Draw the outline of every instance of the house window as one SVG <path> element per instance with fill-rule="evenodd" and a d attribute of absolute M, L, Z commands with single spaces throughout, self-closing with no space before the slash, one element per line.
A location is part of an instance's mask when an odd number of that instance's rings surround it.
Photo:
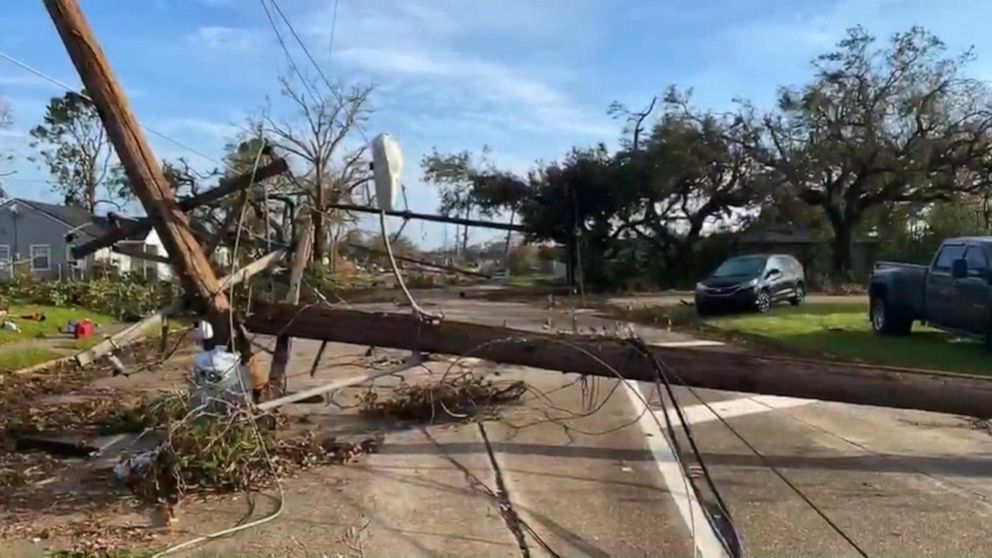
<path fill-rule="evenodd" d="M 51 252 L 50 245 L 31 245 L 30 248 L 31 271 L 48 271 L 51 266 L 50 258 L 51 256 Z"/>
<path fill-rule="evenodd" d="M 11 260 L 10 245 L 0 245 L 0 270 L 6 270 L 9 268 Z"/>

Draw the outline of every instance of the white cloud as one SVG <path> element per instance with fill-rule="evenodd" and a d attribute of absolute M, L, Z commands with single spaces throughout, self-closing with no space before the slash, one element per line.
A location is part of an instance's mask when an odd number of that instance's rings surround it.
<path fill-rule="evenodd" d="M 432 117 L 449 119 L 487 113 L 497 120 L 499 126 L 529 133 L 574 135 L 576 143 L 615 136 L 617 127 L 604 115 L 605 107 L 585 107 L 567 92 L 573 74 L 555 64 L 533 62 L 538 56 L 516 57 L 504 47 L 523 49 L 532 44 L 578 42 L 575 34 L 585 28 L 583 2 L 511 0 L 499 3 L 469 3 L 458 0 L 407 0 L 399 4 L 374 0 L 340 4 L 334 50 L 329 66 L 343 65 L 366 74 L 393 95 L 406 95 L 407 99 L 387 101 L 393 105 L 401 105 L 408 111 L 417 109 Z M 328 50 L 315 45 L 327 44 L 333 9 L 325 7 L 307 16 L 302 25 L 312 51 L 326 59 Z"/>
<path fill-rule="evenodd" d="M 365 71 L 379 79 L 398 79 L 415 82 L 431 79 L 433 87 L 433 93 L 420 88 L 420 92 L 443 96 L 445 101 L 456 101 L 445 105 L 445 111 L 458 111 L 459 107 L 466 109 L 483 101 L 500 114 L 495 115 L 503 124 L 536 132 L 563 132 L 596 137 L 609 137 L 615 134 L 615 127 L 600 110 L 590 111 L 569 99 L 564 93 L 548 84 L 506 64 L 461 55 L 451 51 L 441 51 L 377 48 L 350 48 L 339 52 L 336 57 L 339 62 Z M 403 86 L 393 89 L 402 92 Z"/>

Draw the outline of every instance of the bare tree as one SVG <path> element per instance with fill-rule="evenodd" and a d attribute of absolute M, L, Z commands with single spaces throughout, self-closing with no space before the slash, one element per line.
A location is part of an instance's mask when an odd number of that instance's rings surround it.
<path fill-rule="evenodd" d="M 288 102 L 291 112 L 286 119 L 275 115 L 271 107 L 265 110 L 253 127 L 261 130 L 277 149 L 296 157 L 303 166 L 302 172 L 295 172 L 292 180 L 297 190 L 305 195 L 310 205 L 314 227 L 313 259 L 319 263 L 327 255 L 328 225 L 339 224 L 349 218 L 341 212 L 328 210 L 328 204 L 350 200 L 354 192 L 368 180 L 370 172 L 367 156 L 368 145 L 350 142 L 355 131 L 360 129 L 370 114 L 369 99 L 373 87 L 367 85 L 348 87 L 339 84 L 329 88 L 325 87 L 319 97 L 312 92 L 321 91 L 319 84 L 311 80 L 281 78 L 281 94 Z"/>

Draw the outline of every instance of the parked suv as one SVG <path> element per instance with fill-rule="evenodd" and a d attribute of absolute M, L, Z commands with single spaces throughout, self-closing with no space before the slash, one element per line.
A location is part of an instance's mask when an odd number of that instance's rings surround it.
<path fill-rule="evenodd" d="M 695 292 L 695 305 L 700 315 L 726 310 L 741 309 L 753 309 L 763 313 L 769 311 L 774 303 L 786 300 L 796 306 L 804 301 L 806 293 L 804 268 L 792 255 L 774 254 L 738 256 L 726 260 L 709 276 L 697 284 Z"/>

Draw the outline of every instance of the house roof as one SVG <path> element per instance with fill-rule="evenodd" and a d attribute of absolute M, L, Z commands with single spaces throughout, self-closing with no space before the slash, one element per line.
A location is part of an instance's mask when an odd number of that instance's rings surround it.
<path fill-rule="evenodd" d="M 21 198 L 12 198 L 0 205 L 6 205 L 10 203 L 17 203 L 31 208 L 48 216 L 53 219 L 62 223 L 71 229 L 75 229 L 89 236 L 96 238 L 109 232 L 112 226 L 108 217 L 94 215 L 82 207 L 60 205 Z M 117 220 L 131 220 L 126 217 L 118 216 Z M 129 238 L 126 240 L 145 240 L 141 238 Z"/>

